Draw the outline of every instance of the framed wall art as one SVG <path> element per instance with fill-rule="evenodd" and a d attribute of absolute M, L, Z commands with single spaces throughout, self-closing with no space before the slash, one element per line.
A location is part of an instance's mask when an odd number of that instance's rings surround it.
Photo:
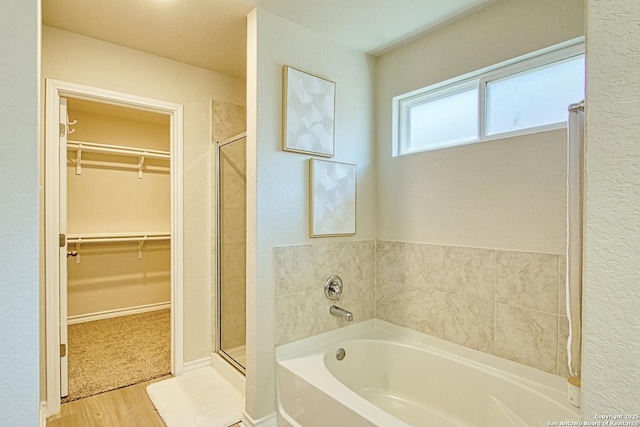
<path fill-rule="evenodd" d="M 283 71 L 283 150 L 327 157 L 333 157 L 335 150 L 335 99 L 336 83 L 331 81 L 285 65 Z"/>
<path fill-rule="evenodd" d="M 310 237 L 321 237 L 343 235 L 354 235 L 356 231 L 356 191 L 357 169 L 355 164 L 342 163 L 328 160 L 310 159 Z"/>

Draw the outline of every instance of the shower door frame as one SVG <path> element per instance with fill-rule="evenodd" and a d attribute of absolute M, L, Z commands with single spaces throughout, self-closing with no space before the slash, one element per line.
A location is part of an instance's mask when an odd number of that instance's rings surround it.
<path fill-rule="evenodd" d="M 61 317 L 60 302 L 61 290 L 60 267 L 58 261 L 60 254 L 60 225 L 59 221 L 60 203 L 60 175 L 65 172 L 60 169 L 60 154 L 58 149 L 61 121 L 59 109 L 60 98 L 71 98 L 153 112 L 169 116 L 170 126 L 171 253 L 170 258 L 171 268 L 171 373 L 177 376 L 184 372 L 183 315 L 183 105 L 51 79 L 46 79 L 45 121 L 44 141 L 45 149 L 45 221 L 44 234 L 45 256 L 45 295 L 46 377 L 46 412 L 48 417 L 59 412 L 61 405 L 61 378 L 60 353 L 61 335 L 60 331 Z"/>
<path fill-rule="evenodd" d="M 215 189 L 216 213 L 216 323 L 215 352 L 244 375 L 246 375 L 246 367 L 243 366 L 221 348 L 221 341 L 222 337 L 221 330 L 222 326 L 221 291 L 222 283 L 221 248 L 222 244 L 221 239 L 221 222 L 220 189 L 220 149 L 225 146 L 233 143 L 247 137 L 247 132 L 243 132 L 229 138 L 222 142 L 215 142 L 215 158 L 216 190 Z M 245 333 L 245 350 L 246 348 L 246 331 Z M 246 278 L 245 280 L 245 293 L 246 291 Z M 246 308 L 245 310 L 245 319 L 246 317 Z"/>

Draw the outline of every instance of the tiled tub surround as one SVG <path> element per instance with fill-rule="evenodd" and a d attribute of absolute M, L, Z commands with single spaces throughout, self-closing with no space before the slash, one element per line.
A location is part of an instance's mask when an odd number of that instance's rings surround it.
<path fill-rule="evenodd" d="M 354 313 L 354 323 L 377 318 L 558 375 L 567 377 L 566 348 L 568 325 L 566 318 L 564 290 L 565 256 L 559 255 L 385 241 L 361 241 L 344 243 L 328 243 L 275 247 L 276 303 L 276 346 L 322 333 L 346 325 L 345 321 L 329 314 L 330 301 L 323 295 L 323 284 L 330 274 L 340 274 L 345 284 L 343 298 L 336 304 Z"/>
<path fill-rule="evenodd" d="M 566 345 L 568 326 L 564 304 L 564 282 L 565 256 L 560 255 L 445 246 L 387 241 L 377 241 L 376 317 L 403 326 L 562 376 L 567 376 L 566 359 Z"/>
<path fill-rule="evenodd" d="M 352 312 L 354 323 L 375 318 L 375 297 L 376 243 L 372 241 L 363 241 L 324 243 L 276 247 L 274 251 L 275 273 L 276 319 L 276 345 L 284 344 L 332 330 L 347 324 L 344 319 L 333 316 L 328 312 L 332 303 Z M 324 283 L 331 274 L 337 274 L 343 279 L 344 287 L 341 299 L 336 302 L 328 300 L 324 295 Z"/>

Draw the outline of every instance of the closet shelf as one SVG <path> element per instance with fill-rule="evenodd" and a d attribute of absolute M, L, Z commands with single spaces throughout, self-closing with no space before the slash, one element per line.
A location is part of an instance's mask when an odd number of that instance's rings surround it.
<path fill-rule="evenodd" d="M 82 244 L 97 243 L 135 242 L 138 242 L 138 259 L 142 259 L 142 253 L 144 245 L 147 241 L 152 241 L 171 240 L 171 234 L 163 232 L 152 232 L 146 233 L 103 233 L 81 234 L 67 234 L 67 244 L 73 244 L 75 250 L 67 252 L 69 256 L 75 257 L 76 264 L 80 264 L 80 250 Z"/>
<path fill-rule="evenodd" d="M 170 160 L 170 152 L 166 151 L 148 149 L 133 147 L 121 146 L 73 140 L 67 140 L 67 150 L 72 151 L 76 151 L 76 174 L 81 176 L 82 170 L 82 152 L 100 153 L 125 156 L 134 157 L 138 157 L 138 165 L 139 179 L 142 179 L 142 173 L 145 159 L 149 158 Z"/>

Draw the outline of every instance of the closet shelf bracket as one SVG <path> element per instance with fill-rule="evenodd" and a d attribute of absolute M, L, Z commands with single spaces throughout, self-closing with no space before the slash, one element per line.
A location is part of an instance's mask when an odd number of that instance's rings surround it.
<path fill-rule="evenodd" d="M 82 149 L 79 147 L 76 152 L 76 175 L 81 175 L 82 173 Z"/>
<path fill-rule="evenodd" d="M 78 122 L 78 120 L 73 120 L 72 122 L 69 118 L 69 114 L 67 112 L 67 134 L 69 135 L 75 133 L 76 129 L 74 127 L 73 129 L 69 126 L 73 126 L 77 124 Z"/>
<path fill-rule="evenodd" d="M 77 239 L 79 240 L 75 243 L 75 249 L 76 255 L 74 256 L 75 260 L 75 264 L 79 266 L 80 262 L 81 254 L 80 256 L 81 250 L 81 239 Z"/>
<path fill-rule="evenodd" d="M 138 179 L 142 179 L 143 177 L 143 169 L 145 158 L 145 156 L 141 156 L 139 157 L 138 172 Z"/>
<path fill-rule="evenodd" d="M 138 259 L 141 260 L 143 259 L 143 250 L 146 240 L 141 240 L 139 241 L 138 242 Z M 145 235 L 145 239 L 147 238 Z"/>

